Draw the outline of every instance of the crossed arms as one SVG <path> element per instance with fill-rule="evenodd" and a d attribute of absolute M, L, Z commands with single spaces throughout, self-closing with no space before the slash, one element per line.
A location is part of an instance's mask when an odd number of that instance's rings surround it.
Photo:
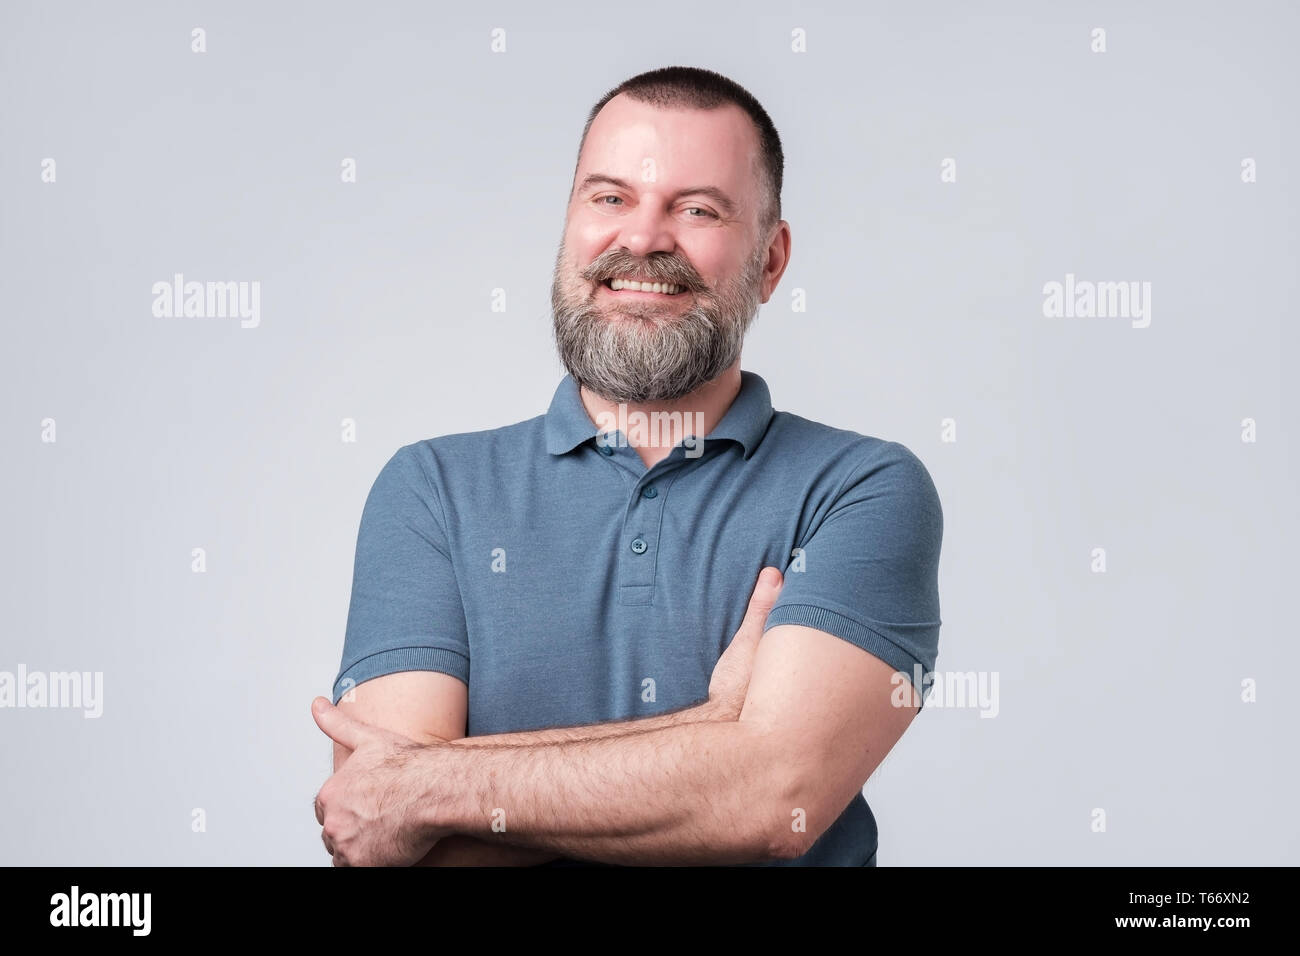
<path fill-rule="evenodd" d="M 914 718 L 919 700 L 912 691 L 901 704 L 892 666 L 837 636 L 796 624 L 761 628 L 780 588 L 757 585 L 743 624 L 719 662 L 706 701 L 680 711 L 631 721 L 466 738 L 467 688 L 454 676 L 428 671 L 403 672 L 365 681 L 338 709 L 318 698 L 313 708 L 318 724 L 335 742 L 335 773 L 317 795 L 317 817 L 335 864 L 529 865 L 561 855 L 618 864 L 727 864 L 801 856 L 850 803 Z"/>

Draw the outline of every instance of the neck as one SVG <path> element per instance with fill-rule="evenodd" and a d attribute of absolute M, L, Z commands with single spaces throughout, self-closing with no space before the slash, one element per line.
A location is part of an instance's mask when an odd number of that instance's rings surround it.
<path fill-rule="evenodd" d="M 716 378 L 676 400 L 641 403 L 619 403 L 610 401 L 588 390 L 585 386 L 580 388 L 581 399 L 589 417 L 602 432 L 624 431 L 624 438 L 638 453 L 648 468 L 665 458 L 676 445 L 689 435 L 704 439 L 717 426 L 739 393 L 741 384 L 740 359 Z"/>

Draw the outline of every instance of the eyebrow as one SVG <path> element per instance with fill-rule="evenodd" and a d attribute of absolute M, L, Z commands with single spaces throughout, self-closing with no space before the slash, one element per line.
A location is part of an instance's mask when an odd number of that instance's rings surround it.
<path fill-rule="evenodd" d="M 676 199 L 688 195 L 701 195 L 709 197 L 722 207 L 727 216 L 733 217 L 737 214 L 738 206 L 725 192 L 714 186 L 705 185 L 680 190 L 672 197 Z M 588 174 L 578 188 L 577 192 L 581 193 L 596 185 L 610 185 L 630 192 L 634 191 L 628 183 L 620 179 L 602 174 Z"/>

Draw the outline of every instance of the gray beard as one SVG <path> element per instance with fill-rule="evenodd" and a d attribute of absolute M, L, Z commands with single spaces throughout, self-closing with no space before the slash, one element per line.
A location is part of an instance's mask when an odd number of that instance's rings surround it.
<path fill-rule="evenodd" d="M 699 299 L 681 316 L 637 310 L 632 303 L 625 314 L 611 321 L 593 300 L 573 303 L 564 291 L 558 266 L 552 289 L 554 334 L 561 361 L 575 381 L 609 402 L 644 403 L 679 399 L 715 379 L 739 359 L 744 336 L 760 305 L 759 279 L 765 251 L 761 249 L 749 260 L 741 276 L 706 302 Z"/>

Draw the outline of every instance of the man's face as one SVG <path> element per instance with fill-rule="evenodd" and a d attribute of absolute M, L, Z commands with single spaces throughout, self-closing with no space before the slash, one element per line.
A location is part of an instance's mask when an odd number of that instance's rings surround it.
<path fill-rule="evenodd" d="M 758 134 L 745 112 L 731 105 L 713 110 L 665 110 L 618 95 L 608 102 L 593 122 L 582 150 L 555 268 L 552 296 L 556 342 L 564 365 L 579 383 L 611 402 L 647 402 L 677 399 L 720 375 L 739 358 L 744 332 L 776 282 L 763 274 L 768 250 L 758 230 L 764 196 L 757 176 Z M 638 279 L 669 285 L 659 291 L 611 287 L 611 280 Z"/>

